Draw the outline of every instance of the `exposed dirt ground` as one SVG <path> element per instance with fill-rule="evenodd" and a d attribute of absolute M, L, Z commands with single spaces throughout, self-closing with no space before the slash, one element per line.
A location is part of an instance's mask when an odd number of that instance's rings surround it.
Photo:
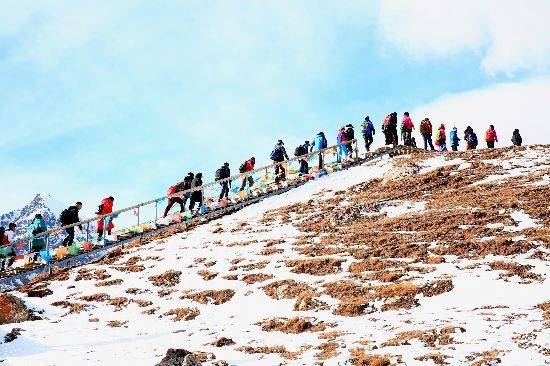
<path fill-rule="evenodd" d="M 477 365 L 512 364 L 523 357 L 549 364 L 550 354 L 550 146 L 452 153 L 444 157 L 431 153 L 419 153 L 369 165 L 373 170 L 390 165 L 383 173 L 344 188 L 325 186 L 303 199 L 262 211 L 260 215 L 229 218 L 183 234 L 176 229 L 168 239 L 137 243 L 113 252 L 100 263 L 57 274 L 53 280 L 21 289 L 17 296 L 37 295 L 36 302 L 59 312 L 59 321 L 82 314 L 88 323 L 133 331 L 138 335 L 155 333 L 140 323 L 159 324 L 163 333 L 189 344 L 175 344 L 170 346 L 211 352 L 219 360 L 246 360 L 252 364 L 325 365 Z M 99 310 L 109 313 L 108 318 L 97 315 Z"/>

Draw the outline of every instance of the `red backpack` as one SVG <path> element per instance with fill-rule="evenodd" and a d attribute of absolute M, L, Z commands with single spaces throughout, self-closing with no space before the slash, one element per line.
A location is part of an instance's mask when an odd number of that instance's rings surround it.
<path fill-rule="evenodd" d="M 167 195 L 169 196 L 181 191 L 182 190 L 184 189 L 185 185 L 185 181 L 183 181 L 169 187 L 167 191 Z"/>
<path fill-rule="evenodd" d="M 174 194 L 175 192 L 176 194 L 176 185 L 173 185 L 169 187 L 167 191 L 167 196 L 170 196 Z"/>
<path fill-rule="evenodd" d="M 486 131 L 486 142 L 491 142 L 495 141 L 494 133 L 492 132 L 495 131 L 490 129 Z"/>

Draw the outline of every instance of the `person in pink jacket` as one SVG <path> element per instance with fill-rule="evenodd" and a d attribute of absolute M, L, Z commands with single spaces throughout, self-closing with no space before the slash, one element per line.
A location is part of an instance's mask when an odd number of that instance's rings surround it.
<path fill-rule="evenodd" d="M 490 125 L 489 129 L 486 132 L 485 141 L 486 139 L 487 147 L 490 148 L 494 148 L 495 141 L 496 142 L 498 142 L 498 140 L 496 132 L 493 125 Z"/>
<path fill-rule="evenodd" d="M 411 145 L 411 138 L 412 130 L 414 129 L 414 125 L 410 117 L 408 112 L 405 112 L 402 121 L 401 128 L 403 143 L 404 145 L 409 146 Z"/>

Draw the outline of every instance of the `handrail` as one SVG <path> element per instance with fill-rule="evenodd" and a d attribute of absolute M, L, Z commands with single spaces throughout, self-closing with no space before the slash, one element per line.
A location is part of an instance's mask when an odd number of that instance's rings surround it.
<path fill-rule="evenodd" d="M 168 198 L 176 197 L 180 197 L 186 194 L 205 189 L 216 184 L 220 184 L 226 181 L 230 181 L 250 175 L 276 166 L 280 166 L 292 161 L 296 161 L 316 155 L 323 154 L 336 148 L 341 145 L 348 145 L 355 144 L 357 150 L 357 138 L 346 142 L 330 146 L 326 148 L 288 159 L 281 162 L 274 163 L 246 172 L 237 174 L 230 177 L 218 180 L 201 185 L 201 186 L 192 188 L 179 192 L 173 194 L 160 197 L 131 206 L 114 211 L 108 214 L 101 215 L 71 224 L 55 228 L 39 234 L 30 236 L 28 235 L 23 239 L 14 244 L 24 243 L 30 240 L 49 236 L 49 235 L 58 233 L 70 228 L 86 224 L 103 219 L 107 217 L 112 217 L 122 213 L 130 211 Z"/>

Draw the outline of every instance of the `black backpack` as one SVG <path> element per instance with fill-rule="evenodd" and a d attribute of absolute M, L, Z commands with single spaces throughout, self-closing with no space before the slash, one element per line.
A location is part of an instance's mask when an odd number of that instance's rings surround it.
<path fill-rule="evenodd" d="M 298 145 L 300 146 L 296 147 L 294 154 L 296 156 L 300 156 L 305 154 L 304 150 L 304 146 L 302 145 Z"/>
<path fill-rule="evenodd" d="M 353 127 L 349 126 L 345 129 L 344 136 L 349 140 L 353 140 L 354 138 L 354 132 Z"/>
<path fill-rule="evenodd" d="M 96 213 L 94 213 L 100 215 L 103 209 L 103 204 L 100 204 L 98 207 L 98 209 Z"/>
<path fill-rule="evenodd" d="M 246 161 L 240 165 L 239 170 L 240 173 L 244 173 L 246 171 L 246 167 L 247 163 Z"/>
<path fill-rule="evenodd" d="M 64 224 L 68 223 L 69 213 L 68 209 L 66 209 L 62 211 L 59 217 L 59 219 L 60 223 Z"/>
<path fill-rule="evenodd" d="M 220 168 L 216 170 L 215 175 L 215 180 L 220 180 L 224 178 L 223 175 L 224 175 L 222 170 L 224 169 L 222 168 Z"/>

